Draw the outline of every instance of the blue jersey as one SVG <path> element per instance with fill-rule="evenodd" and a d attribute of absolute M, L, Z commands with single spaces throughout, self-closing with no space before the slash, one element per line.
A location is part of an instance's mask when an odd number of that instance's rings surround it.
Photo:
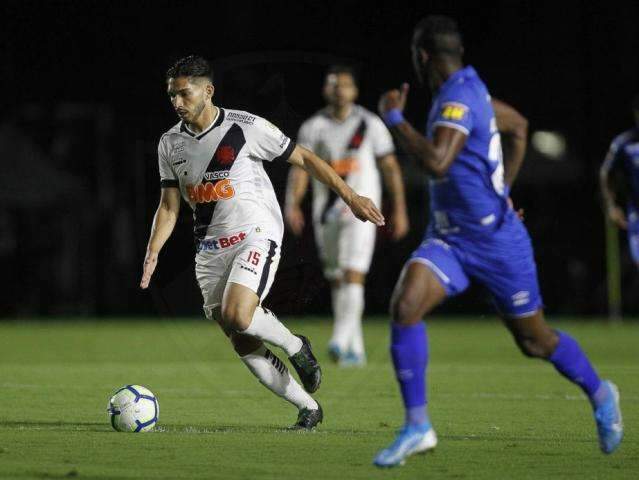
<path fill-rule="evenodd" d="M 467 135 L 465 144 L 444 177 L 440 179 L 434 178 L 429 181 L 430 199 L 430 214 L 429 235 L 478 235 L 494 232 L 502 222 L 509 209 L 507 202 L 507 193 L 505 189 L 501 142 L 488 90 L 472 66 L 468 66 L 454 73 L 441 87 L 433 102 L 427 125 L 427 137 L 432 139 L 437 127 L 442 126 L 457 129 Z"/>
<path fill-rule="evenodd" d="M 617 136 L 612 142 L 607 156 L 603 166 L 608 171 L 616 167 L 622 168 L 631 190 L 629 199 L 630 203 L 629 208 L 633 210 L 639 209 L 639 128 L 634 128 Z"/>

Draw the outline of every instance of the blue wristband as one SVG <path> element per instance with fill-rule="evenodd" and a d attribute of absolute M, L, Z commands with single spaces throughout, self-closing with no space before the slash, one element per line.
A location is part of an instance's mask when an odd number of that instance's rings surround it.
<path fill-rule="evenodd" d="M 400 109 L 395 108 L 388 111 L 384 114 L 383 119 L 385 123 L 388 127 L 394 127 L 405 121 L 402 113 Z"/>

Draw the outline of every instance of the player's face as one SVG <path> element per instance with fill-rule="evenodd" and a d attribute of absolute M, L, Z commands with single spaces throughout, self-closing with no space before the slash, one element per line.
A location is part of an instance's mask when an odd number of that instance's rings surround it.
<path fill-rule="evenodd" d="M 352 76 L 347 73 L 341 73 L 337 74 L 331 74 L 327 75 L 324 87 L 324 96 L 328 104 L 333 106 L 342 107 L 351 104 L 356 100 L 358 93 L 358 89 Z"/>
<path fill-rule="evenodd" d="M 167 83 L 167 92 L 174 109 L 179 117 L 187 123 L 191 123 L 198 118 L 201 113 L 204 109 L 207 101 L 212 97 L 213 91 L 213 87 L 207 80 L 193 79 L 190 77 L 179 77 L 175 78 L 170 78 Z"/>

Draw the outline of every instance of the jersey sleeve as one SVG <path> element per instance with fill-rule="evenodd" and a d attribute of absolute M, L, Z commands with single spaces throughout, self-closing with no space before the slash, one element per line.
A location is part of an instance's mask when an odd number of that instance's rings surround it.
<path fill-rule="evenodd" d="M 295 142 L 288 137 L 277 127 L 262 117 L 257 117 L 251 130 L 251 152 L 254 157 L 263 161 L 287 161 L 295 147 Z"/>
<path fill-rule="evenodd" d="M 395 153 L 394 143 L 391 134 L 380 118 L 375 115 L 373 115 L 370 120 L 371 136 L 373 151 L 376 158 L 378 158 Z"/>
<path fill-rule="evenodd" d="M 162 188 L 180 187 L 177 177 L 170 164 L 169 158 L 168 145 L 163 136 L 158 145 L 158 158 L 160 179 Z"/>
<path fill-rule="evenodd" d="M 468 136 L 473 128 L 473 114 L 472 109 L 473 107 L 472 96 L 468 90 L 463 84 L 455 86 L 445 93 L 441 100 L 439 110 L 433 124 L 435 128 L 439 126 L 447 127 L 456 129 Z"/>

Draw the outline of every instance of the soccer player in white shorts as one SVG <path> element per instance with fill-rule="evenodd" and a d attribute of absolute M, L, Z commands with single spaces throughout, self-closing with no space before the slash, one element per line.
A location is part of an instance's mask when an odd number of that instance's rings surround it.
<path fill-rule="evenodd" d="M 389 131 L 378 116 L 355 103 L 358 93 L 356 78 L 352 67 L 335 65 L 327 71 L 323 92 L 327 106 L 304 122 L 298 134 L 297 142 L 327 160 L 349 186 L 367 196 L 379 205 L 382 193 L 380 171 L 388 190 L 393 206 L 391 221 L 394 240 L 402 239 L 409 230 L 401 172 L 394 153 L 394 145 Z M 330 357 L 344 366 L 362 365 L 366 362 L 362 329 L 362 316 L 364 309 L 364 285 L 375 247 L 376 225 L 358 221 L 345 203 L 321 183 L 314 179 L 312 216 L 316 242 L 324 268 L 324 274 L 331 284 L 334 321 L 333 334 L 329 344 Z M 293 234 L 300 235 L 304 225 L 304 218 L 300 206 L 308 186 L 308 173 L 302 169 L 294 167 L 290 173 L 287 192 L 285 214 L 288 225 Z"/>
<path fill-rule="evenodd" d="M 199 56 L 188 56 L 179 61 L 167 71 L 167 90 L 172 104 L 181 121 L 161 137 L 158 148 L 162 193 L 151 231 L 144 263 L 141 288 L 147 288 L 157 264 L 159 251 L 172 233 L 179 212 L 181 196 L 194 211 L 194 232 L 197 246 L 196 274 L 203 296 L 206 316 L 217 321 L 229 337 L 242 360 L 263 385 L 298 408 L 299 412 L 294 428 L 312 429 L 323 419 L 323 411 L 311 395 L 320 386 L 321 370 L 306 338 L 292 333 L 268 310 L 260 305 L 271 287 L 277 269 L 283 232 L 283 220 L 272 185 L 262 165 L 263 161 L 287 161 L 302 168 L 335 191 L 347 203 L 358 218 L 383 225 L 384 218 L 370 199 L 358 195 L 320 158 L 292 141 L 276 127 L 264 119 L 246 112 L 221 108 L 213 104 L 213 76 L 209 63 Z M 292 377 L 285 365 L 264 343 L 282 348 L 294 367 L 304 388 Z"/>

